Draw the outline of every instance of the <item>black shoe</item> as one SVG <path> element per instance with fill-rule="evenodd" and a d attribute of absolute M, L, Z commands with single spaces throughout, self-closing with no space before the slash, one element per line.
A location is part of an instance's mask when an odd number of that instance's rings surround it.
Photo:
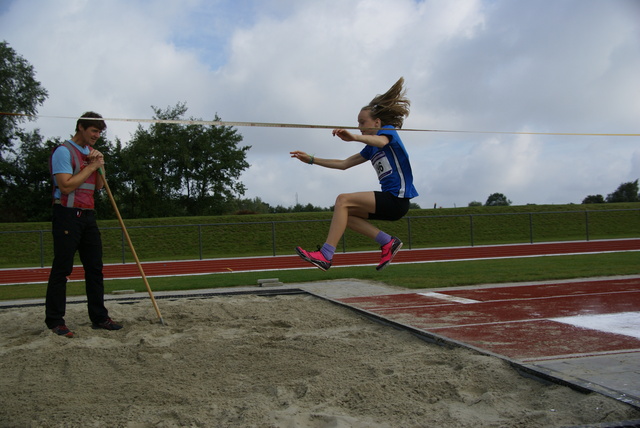
<path fill-rule="evenodd" d="M 100 323 L 92 323 L 92 328 L 95 329 L 118 330 L 123 328 L 123 326 L 114 322 L 111 318 L 107 318 L 106 320 Z"/>
<path fill-rule="evenodd" d="M 59 325 L 51 329 L 52 332 L 58 335 L 63 336 L 70 338 L 74 338 L 74 333 L 65 325 Z"/>

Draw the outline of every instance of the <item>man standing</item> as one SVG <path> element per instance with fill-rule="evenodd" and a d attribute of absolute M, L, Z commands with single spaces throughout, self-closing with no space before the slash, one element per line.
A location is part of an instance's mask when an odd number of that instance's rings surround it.
<path fill-rule="evenodd" d="M 50 161 L 50 169 L 53 181 L 53 213 L 52 228 L 54 247 L 54 258 L 48 282 L 46 298 L 46 324 L 54 333 L 71 338 L 75 335 L 66 325 L 64 318 L 66 307 L 66 290 L 67 278 L 72 272 L 75 255 L 78 251 L 85 273 L 86 292 L 88 303 L 88 313 L 94 329 L 118 330 L 123 327 L 109 318 L 104 302 L 102 247 L 101 235 L 97 225 L 94 208 L 94 192 L 104 187 L 104 181 L 97 171 L 105 165 L 102 153 L 92 148 L 106 127 L 102 116 L 93 112 L 86 112 L 76 123 L 75 135 L 53 151 Z"/>

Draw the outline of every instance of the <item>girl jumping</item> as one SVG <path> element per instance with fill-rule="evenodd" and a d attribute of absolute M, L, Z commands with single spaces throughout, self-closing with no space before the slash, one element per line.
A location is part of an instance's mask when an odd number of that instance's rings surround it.
<path fill-rule="evenodd" d="M 300 257 L 324 271 L 329 270 L 338 243 L 347 227 L 376 241 L 382 248 L 381 260 L 376 269 L 381 270 L 387 266 L 403 245 L 399 239 L 382 231 L 369 222 L 370 219 L 394 221 L 401 219 L 409 211 L 410 199 L 419 196 L 413 184 L 413 177 L 408 154 L 396 130 L 402 127 L 404 119 L 409 114 L 410 102 L 405 96 L 404 80 L 402 76 L 385 94 L 376 96 L 368 105 L 362 108 L 358 115 L 358 126 L 362 135 L 356 135 L 344 129 L 334 129 L 332 134 L 347 142 L 356 141 L 366 145 L 361 151 L 343 160 L 333 159 L 322 159 L 300 151 L 290 152 L 291 156 L 311 165 L 315 164 L 323 167 L 344 170 L 371 160 L 381 186 L 381 191 L 374 191 L 340 194 L 336 199 L 332 220 L 326 242 L 318 251 L 309 252 L 297 246 L 296 251 Z"/>

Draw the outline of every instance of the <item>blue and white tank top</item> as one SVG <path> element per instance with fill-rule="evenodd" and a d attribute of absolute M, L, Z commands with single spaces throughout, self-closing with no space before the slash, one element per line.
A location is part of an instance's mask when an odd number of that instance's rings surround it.
<path fill-rule="evenodd" d="M 389 136 L 390 142 L 382 148 L 367 145 L 360 153 L 365 159 L 370 160 L 378 177 L 383 192 L 389 192 L 399 198 L 413 198 L 419 195 L 413 184 L 413 176 L 408 154 L 399 136 L 394 127 L 387 125 L 376 134 Z"/>

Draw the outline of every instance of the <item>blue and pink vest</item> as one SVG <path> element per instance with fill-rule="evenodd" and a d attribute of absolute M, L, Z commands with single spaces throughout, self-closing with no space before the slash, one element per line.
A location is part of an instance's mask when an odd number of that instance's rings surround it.
<path fill-rule="evenodd" d="M 94 194 L 96 186 L 97 176 L 97 172 L 93 172 L 88 179 L 72 192 L 67 195 L 61 193 L 59 200 L 61 205 L 69 208 L 90 209 L 94 209 Z M 71 163 L 74 175 L 78 174 L 88 164 L 86 155 L 81 152 L 73 145 L 66 140 L 62 145 L 68 149 L 71 155 Z M 49 161 L 50 172 L 53 179 L 52 164 L 51 157 L 53 156 L 53 151 Z M 54 179 L 54 194 L 57 187 Z"/>

